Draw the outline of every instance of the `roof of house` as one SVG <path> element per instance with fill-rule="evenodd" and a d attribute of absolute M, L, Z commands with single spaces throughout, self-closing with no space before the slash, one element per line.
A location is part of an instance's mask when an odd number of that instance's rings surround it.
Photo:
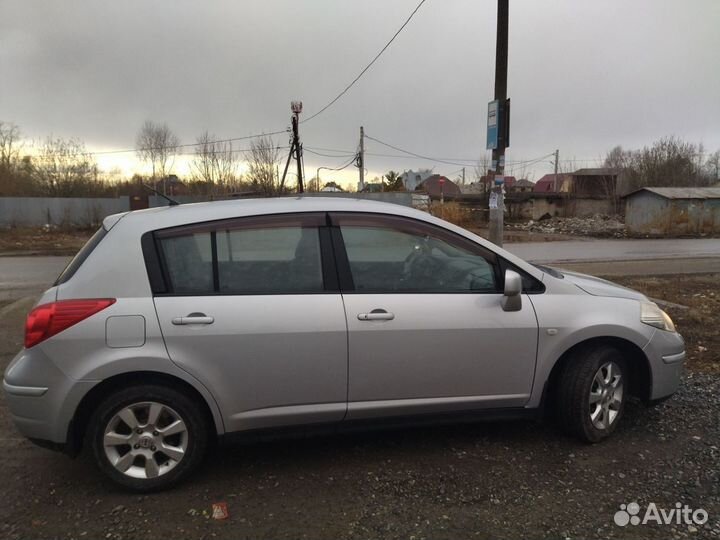
<path fill-rule="evenodd" d="M 532 181 L 525 179 L 520 179 L 513 185 L 516 187 L 532 187 L 535 185 Z"/>
<path fill-rule="evenodd" d="M 444 176 L 438 174 L 434 174 L 427 178 L 417 186 L 416 190 L 425 190 L 429 195 L 438 196 L 442 192 L 448 195 L 460 193 L 460 188 L 456 183 Z"/>
<path fill-rule="evenodd" d="M 623 197 L 629 197 L 641 192 L 645 191 L 653 193 L 667 199 L 720 199 L 720 187 L 645 187 L 634 191 Z"/>
<path fill-rule="evenodd" d="M 609 176 L 616 175 L 619 173 L 618 169 L 612 168 L 581 168 L 570 174 L 574 176 Z"/>
<path fill-rule="evenodd" d="M 555 177 L 556 175 L 553 173 L 549 173 L 540 178 L 535 184 L 533 188 L 533 192 L 554 192 Z M 569 174 L 558 174 L 557 177 L 558 185 L 557 187 L 560 188 L 563 181 L 570 178 L 572 176 Z"/>

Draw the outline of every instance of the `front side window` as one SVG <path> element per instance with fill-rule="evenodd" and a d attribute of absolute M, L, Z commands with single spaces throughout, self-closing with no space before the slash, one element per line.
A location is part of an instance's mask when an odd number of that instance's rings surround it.
<path fill-rule="evenodd" d="M 324 286 L 319 231 L 320 220 L 312 216 L 276 216 L 265 218 L 248 218 L 163 231 L 157 233 L 171 293 L 178 294 L 249 294 L 308 293 L 324 291 Z"/>
<path fill-rule="evenodd" d="M 346 251 L 355 291 L 361 292 L 463 292 L 494 293 L 498 291 L 494 254 L 465 239 L 427 224 L 403 218 L 356 216 L 348 214 L 337 217 Z"/>

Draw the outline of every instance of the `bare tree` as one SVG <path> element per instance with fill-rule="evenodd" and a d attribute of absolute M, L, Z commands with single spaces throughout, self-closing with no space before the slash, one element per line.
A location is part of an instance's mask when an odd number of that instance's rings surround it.
<path fill-rule="evenodd" d="M 252 140 L 251 145 L 251 149 L 248 161 L 248 171 L 247 176 L 253 188 L 263 193 L 267 196 L 273 196 L 285 193 L 285 187 L 278 175 L 278 169 L 280 153 L 279 148 L 270 136 L 263 136 Z"/>
<path fill-rule="evenodd" d="M 138 157 L 143 161 L 151 164 L 153 182 L 156 182 L 158 175 L 163 182 L 163 193 L 167 193 L 166 179 L 172 168 L 179 143 L 179 139 L 170 129 L 166 123 L 157 124 L 147 119 L 139 131 L 136 141 L 136 148 Z"/>
<path fill-rule="evenodd" d="M 19 153 L 21 149 L 20 140 L 21 134 L 18 126 L 13 123 L 9 123 L 0 121 L 0 169 L 4 171 L 10 171 L 15 165 L 19 158 Z"/>
<path fill-rule="evenodd" d="M 86 151 L 83 142 L 77 139 L 65 139 L 48 137 L 41 145 L 39 155 L 32 159 L 34 176 L 45 194 L 52 196 L 86 196 L 95 192 L 102 187 L 102 183 L 98 181 L 98 169 L 96 163 Z"/>
<path fill-rule="evenodd" d="M 486 151 L 484 151 L 479 158 L 475 166 L 473 172 L 474 182 L 479 184 L 481 187 L 483 192 L 485 192 L 487 187 L 483 179 L 486 178 L 489 172 L 492 162 L 491 154 Z"/>
<path fill-rule="evenodd" d="M 710 179 L 710 184 L 720 182 L 720 149 L 709 155 L 709 156 L 705 163 L 705 168 Z"/>
<path fill-rule="evenodd" d="M 195 180 L 208 183 L 208 193 L 226 191 L 228 187 L 234 184 L 237 178 L 238 159 L 231 142 L 220 142 L 206 131 L 197 138 L 198 145 L 192 163 Z"/>

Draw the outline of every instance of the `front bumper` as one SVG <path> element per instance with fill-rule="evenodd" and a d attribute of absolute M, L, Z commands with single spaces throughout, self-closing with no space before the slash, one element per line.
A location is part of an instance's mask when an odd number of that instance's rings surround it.
<path fill-rule="evenodd" d="M 643 349 L 650 363 L 652 379 L 649 398 L 651 402 L 662 400 L 675 393 L 679 386 L 684 369 L 686 355 L 684 340 L 680 334 L 657 329 L 644 349 Z"/>
<path fill-rule="evenodd" d="M 6 370 L 3 381 L 3 391 L 13 422 L 22 435 L 37 441 L 46 441 L 45 446 L 57 447 L 67 442 L 69 425 L 82 398 L 96 383 L 95 381 L 77 381 L 67 376 L 36 347 L 31 349 L 24 349 L 15 357 Z"/>

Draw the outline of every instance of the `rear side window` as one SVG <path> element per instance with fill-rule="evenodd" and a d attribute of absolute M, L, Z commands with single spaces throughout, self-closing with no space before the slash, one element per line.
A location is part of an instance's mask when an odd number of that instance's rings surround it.
<path fill-rule="evenodd" d="M 223 293 L 249 292 L 253 293 L 319 291 L 323 289 L 322 265 L 320 255 L 319 233 L 316 227 L 289 226 L 285 227 L 222 230 L 217 232 L 217 251 L 219 291 Z"/>
<path fill-rule="evenodd" d="M 320 244 L 320 227 L 322 220 L 313 214 L 262 218 L 248 218 L 162 231 L 158 232 L 157 236 L 170 294 L 245 294 L 310 293 L 324 291 L 323 266 Z"/>
<path fill-rule="evenodd" d="M 211 237 L 210 232 L 206 232 L 167 238 L 162 240 L 161 244 L 169 278 L 174 291 L 178 293 L 205 293 L 214 291 L 213 278 L 213 263 Z"/>
<path fill-rule="evenodd" d="M 68 281 L 76 272 L 103 239 L 108 232 L 101 226 L 80 250 L 61 273 L 53 285 L 56 286 L 62 284 Z"/>

